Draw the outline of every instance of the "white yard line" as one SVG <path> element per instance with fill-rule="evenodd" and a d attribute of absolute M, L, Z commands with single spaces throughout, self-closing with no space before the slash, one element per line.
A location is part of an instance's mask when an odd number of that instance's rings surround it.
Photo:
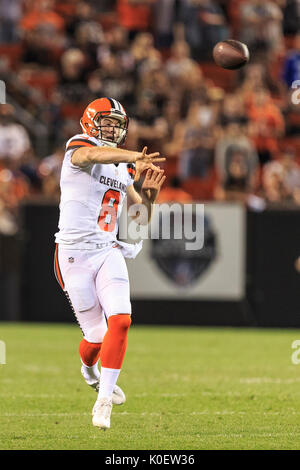
<path fill-rule="evenodd" d="M 287 415 L 287 411 L 266 411 L 268 412 L 260 411 L 238 411 L 228 410 L 214 411 L 204 410 L 202 411 L 196 411 L 188 413 L 168 413 L 164 412 L 163 414 L 158 412 L 132 412 L 126 411 L 114 413 L 114 416 L 131 416 L 129 415 L 138 416 L 177 416 L 179 415 L 186 416 L 217 415 L 239 415 L 243 416 L 248 415 L 275 416 L 283 414 Z M 67 416 L 90 416 L 92 413 L 84 412 L 80 412 L 76 413 L 4 413 L 0 414 L 0 416 L 5 417 L 39 417 L 46 416 L 44 417 Z M 300 411 L 288 411 L 288 415 L 300 415 Z"/>
<path fill-rule="evenodd" d="M 279 378 L 263 377 L 250 377 L 248 378 L 242 378 L 240 379 L 240 383 L 247 384 L 262 384 L 266 383 L 271 384 L 288 384 L 299 383 L 300 381 L 300 377 L 283 379 Z"/>

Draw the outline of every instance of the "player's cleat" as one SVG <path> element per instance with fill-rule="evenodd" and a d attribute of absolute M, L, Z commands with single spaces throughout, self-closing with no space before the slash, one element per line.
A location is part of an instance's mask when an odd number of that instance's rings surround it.
<path fill-rule="evenodd" d="M 110 427 L 110 418 L 112 410 L 112 398 L 108 397 L 109 398 L 98 398 L 93 408 L 93 415 L 92 422 L 95 427 L 99 427 L 101 429 L 109 429 Z"/>
<path fill-rule="evenodd" d="M 121 388 L 117 385 L 115 385 L 113 390 L 112 399 L 112 403 L 115 405 L 120 405 L 125 403 L 126 399 L 126 397 L 124 393 Z"/>
<path fill-rule="evenodd" d="M 112 396 L 112 403 L 115 405 L 120 405 L 126 402 L 126 397 L 124 393 L 121 388 L 117 385 L 115 385 Z M 81 368 L 81 372 L 84 379 L 87 384 L 91 387 L 98 393 L 99 391 L 100 379 L 91 379 L 87 378 L 84 374 L 83 365 Z"/>
<path fill-rule="evenodd" d="M 85 375 L 84 370 L 84 366 L 82 366 L 81 369 L 81 373 L 86 383 L 96 391 L 98 392 L 99 386 L 99 379 L 95 378 L 89 378 Z"/>

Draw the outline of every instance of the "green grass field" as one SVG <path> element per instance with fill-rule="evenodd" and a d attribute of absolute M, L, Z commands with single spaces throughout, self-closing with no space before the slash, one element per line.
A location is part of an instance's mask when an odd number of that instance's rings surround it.
<path fill-rule="evenodd" d="M 0 449 L 83 449 L 130 450 L 245 449 L 300 449 L 300 365 L 293 365 L 291 361 L 293 340 L 300 339 L 300 330 L 277 330 L 145 327 L 133 326 L 129 334 L 128 350 L 119 383 L 127 395 L 127 403 L 113 409 L 111 429 L 105 432 L 94 428 L 91 423 L 91 411 L 97 394 L 85 384 L 81 376 L 78 349 L 81 333 L 77 325 L 23 324 L 0 323 L 0 339 L 6 343 L 6 364 L 0 366 Z"/>

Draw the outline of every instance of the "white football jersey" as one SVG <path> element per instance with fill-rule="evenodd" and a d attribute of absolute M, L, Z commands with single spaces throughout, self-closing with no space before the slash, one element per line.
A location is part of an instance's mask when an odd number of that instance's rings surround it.
<path fill-rule="evenodd" d="M 61 193 L 60 207 L 59 230 L 55 235 L 56 243 L 74 246 L 79 243 L 104 243 L 116 240 L 118 229 L 118 222 L 128 187 L 134 183 L 135 165 L 126 163 L 112 164 L 91 164 L 83 168 L 73 165 L 71 159 L 73 152 L 79 147 L 107 146 L 107 144 L 85 134 L 78 134 L 67 141 L 65 155 L 62 166 L 60 183 Z"/>

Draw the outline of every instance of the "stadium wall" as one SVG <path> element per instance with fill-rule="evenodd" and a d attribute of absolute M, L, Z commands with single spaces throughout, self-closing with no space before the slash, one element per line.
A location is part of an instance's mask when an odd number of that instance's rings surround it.
<path fill-rule="evenodd" d="M 152 246 L 152 240 L 145 240 L 143 250 L 134 261 L 128 262 L 131 284 L 134 324 L 226 326 L 300 327 L 299 273 L 294 262 L 300 255 L 299 243 L 300 235 L 300 211 L 288 209 L 284 210 L 277 209 L 260 212 L 247 211 L 238 204 L 205 204 L 205 213 L 210 223 L 202 257 L 193 256 L 188 259 L 176 256 L 176 250 L 162 261 L 155 258 L 160 249 Z M 53 234 L 57 231 L 58 206 L 49 204 L 27 204 L 22 207 L 23 230 L 20 235 L 13 237 L 1 237 L 0 248 L 1 304 L 1 320 L 15 320 L 45 322 L 75 322 L 67 300 L 57 283 L 53 271 L 54 241 Z"/>

